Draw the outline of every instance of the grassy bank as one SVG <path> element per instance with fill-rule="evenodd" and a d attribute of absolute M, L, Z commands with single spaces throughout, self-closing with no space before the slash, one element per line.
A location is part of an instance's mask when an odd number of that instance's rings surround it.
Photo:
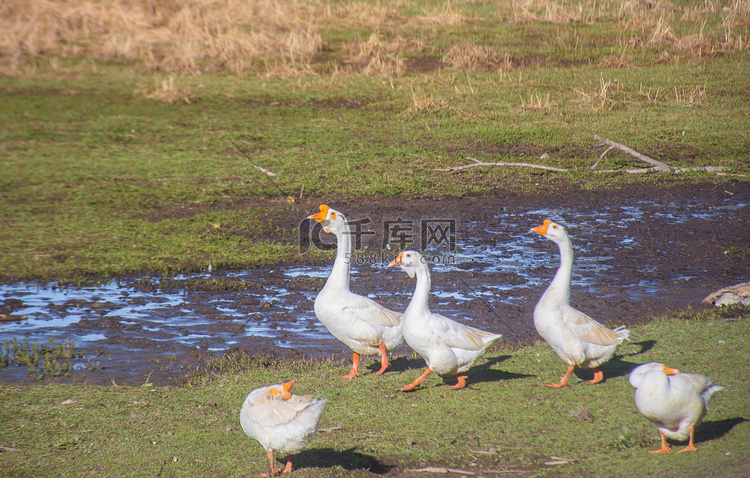
<path fill-rule="evenodd" d="M 282 228 L 275 214 L 298 214 L 286 208 L 286 197 L 461 195 L 496 190 L 549 192 L 549 186 L 562 185 L 604 190 L 633 182 L 724 181 L 728 177 L 702 172 L 638 174 L 597 172 L 589 169 L 605 148 L 597 147 L 596 134 L 624 144 L 674 167 L 727 166 L 722 173 L 748 175 L 748 98 L 748 2 L 577 2 L 537 0 L 525 2 L 353 2 L 303 1 L 288 5 L 272 2 L 97 2 L 78 0 L 74 2 L 9 1 L 0 8 L 0 25 L 7 34 L 0 43 L 0 208 L 4 226 L 0 232 L 0 278 L 79 281 L 131 273 L 202 270 L 208 267 L 246 267 L 296 259 L 287 220 Z M 564 171 L 509 167 L 475 168 L 453 173 L 434 170 L 469 163 L 471 158 L 489 162 L 523 162 Z M 646 166 L 628 155 L 611 150 L 596 169 L 621 171 Z"/>
<path fill-rule="evenodd" d="M 540 384 L 558 380 L 564 365 L 546 345 L 497 349 L 485 356 L 469 373 L 469 389 L 450 392 L 438 377 L 430 377 L 421 388 L 409 394 L 394 389 L 412 381 L 421 371 L 424 361 L 411 357 L 396 358 L 390 371 L 380 378 L 372 373 L 380 364 L 366 363 L 364 376 L 354 380 L 339 379 L 349 364 L 322 361 L 267 364 L 220 375 L 194 374 L 186 387 L 99 387 L 76 385 L 0 386 L 0 421 L 5 425 L 1 440 L 0 471 L 4 476 L 250 476 L 266 471 L 267 462 L 261 446 L 244 435 L 239 424 L 239 409 L 246 393 L 259 386 L 294 379 L 296 393 L 317 395 L 329 399 L 317 437 L 296 459 L 295 477 L 414 476 L 405 471 L 429 467 L 455 468 L 481 476 L 663 476 L 739 476 L 750 467 L 750 375 L 747 309 L 737 308 L 691 316 L 667 318 L 633 329 L 631 339 L 604 369 L 606 382 L 595 386 L 573 380 L 573 386 L 557 391 Z M 714 397 L 709 414 L 696 433 L 698 452 L 654 457 L 645 451 L 658 448 L 658 432 L 635 410 L 627 374 L 637 364 L 656 360 L 687 371 L 703 373 L 727 388 Z"/>

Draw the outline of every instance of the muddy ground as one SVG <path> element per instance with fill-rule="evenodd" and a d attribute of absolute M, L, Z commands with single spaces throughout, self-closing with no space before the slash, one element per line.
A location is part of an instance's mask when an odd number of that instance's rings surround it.
<path fill-rule="evenodd" d="M 703 310 L 702 299 L 717 289 L 750 280 L 750 182 L 733 180 L 722 184 L 663 184 L 628 186 L 612 191 L 589 191 L 565 187 L 550 195 L 509 193 L 501 189 L 485 195 L 443 198 L 370 198 L 339 200 L 328 198 L 306 198 L 292 206 L 276 202 L 278 229 L 291 231 L 299 226 L 300 217 L 316 212 L 322 201 L 354 218 L 367 218 L 377 225 L 396 218 L 456 218 L 459 242 L 467 236 L 491 249 L 502 248 L 506 236 L 495 227 L 491 233 L 484 230 L 495 222 L 498 212 L 511 212 L 524 219 L 514 226 L 526 232 L 545 218 L 537 211 L 551 211 L 551 219 L 567 223 L 578 256 L 612 255 L 607 269 L 589 271 L 587 286 L 573 286 L 571 304 L 608 325 L 632 325 L 645 323 L 659 316 L 679 311 Z M 186 374 L 205 364 L 205 360 L 228 351 L 279 358 L 319 357 L 350 358 L 347 348 L 321 330 L 312 313 L 312 301 L 324 278 L 294 281 L 296 307 L 267 311 L 274 306 L 238 291 L 198 290 L 186 296 L 186 306 L 172 317 L 178 320 L 186 307 L 215 320 L 204 330 L 206 337 L 192 347 L 169 340 L 152 340 L 140 324 L 129 324 L 106 314 L 106 306 L 94 297 L 75 306 L 100 312 L 71 326 L 73 331 L 102 333 L 108 337 L 86 352 L 100 352 L 103 371 L 77 371 L 73 377 L 46 379 L 54 381 L 141 385 L 147 380 L 163 385 L 179 384 Z M 472 317 L 472 325 L 502 334 L 508 343 L 531 343 L 539 339 L 532 325 L 533 306 L 557 268 L 557 248 L 541 237 L 531 246 L 550 255 L 549 265 L 532 270 L 542 281 L 526 288 L 512 300 L 437 300 L 430 303 L 435 310 L 455 318 Z M 413 283 L 396 271 L 388 271 L 365 264 L 359 267 L 351 289 L 362 294 L 376 289 L 385 305 L 403 310 L 403 300 L 413 289 Z M 524 280 L 514 273 L 473 273 L 487 265 L 475 259 L 433 278 L 433 288 L 481 290 L 486 283 L 518 284 Z M 236 310 L 245 312 L 250 320 L 261 312 L 277 321 L 272 326 L 284 342 L 283 348 L 275 345 L 266 337 L 248 336 L 237 322 L 204 305 L 219 296 L 236 303 Z M 292 288 L 281 266 L 243 272 L 242 280 Z M 629 222 L 626 234 L 638 247 L 626 247 L 615 232 L 622 205 L 636 210 L 639 220 Z M 285 332 L 286 325 L 296 322 L 300 313 L 306 314 L 309 330 L 318 334 L 311 339 Z M 7 382 L 36 382 L 11 368 L 0 369 L 0 380 Z M 23 313 L 23 297 L 5 297 L 6 314 Z M 242 210 L 257 201 L 236 198 L 214 207 Z M 381 253 L 382 236 L 363 237 L 365 251 Z M 633 293 L 633 284 L 657 282 L 657 289 L 647 294 Z M 588 211 L 598 214 L 594 227 L 575 227 Z M 300 255 L 300 262 L 330 268 L 330 260 L 312 260 L 309 255 Z M 160 217 L 186 214 L 182 209 L 158 211 Z M 291 233 L 285 237 L 266 237 L 274 241 L 298 241 L 298 237 Z M 396 356 L 410 353 L 404 345 L 396 351 Z M 229 335 L 237 343 L 227 346 Z M 673 220 L 664 220 L 666 210 Z M 214 274 L 221 279 L 222 270 Z"/>

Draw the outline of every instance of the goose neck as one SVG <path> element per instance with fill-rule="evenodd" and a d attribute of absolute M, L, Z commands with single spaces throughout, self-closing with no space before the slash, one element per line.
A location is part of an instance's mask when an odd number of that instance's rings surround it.
<path fill-rule="evenodd" d="M 349 284 L 351 257 L 351 240 L 347 224 L 344 231 L 334 230 L 333 231 L 337 239 L 337 252 L 332 271 L 325 285 L 332 285 L 349 290 Z"/>
<path fill-rule="evenodd" d="M 570 288 L 570 284 L 572 275 L 573 257 L 573 250 L 570 241 L 566 240 L 559 244 L 560 258 L 560 265 L 547 291 L 558 295 L 558 299 L 565 301 L 569 300 Z"/>
<path fill-rule="evenodd" d="M 431 285 L 431 280 L 429 270 L 426 264 L 421 260 L 415 268 L 416 274 L 416 284 L 414 293 L 410 302 L 406 310 L 420 312 L 429 311 L 429 306 L 428 302 Z"/>

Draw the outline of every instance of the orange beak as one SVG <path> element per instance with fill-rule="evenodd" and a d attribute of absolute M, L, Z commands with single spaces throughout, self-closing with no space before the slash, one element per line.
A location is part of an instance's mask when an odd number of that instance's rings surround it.
<path fill-rule="evenodd" d="M 312 215 L 308 216 L 308 219 L 313 219 L 320 223 L 324 222 L 328 212 L 329 207 L 326 205 L 320 205 L 320 212 Z"/>
<path fill-rule="evenodd" d="M 293 386 L 294 386 L 295 382 L 294 380 L 291 381 L 283 384 L 284 393 L 282 397 L 283 400 L 287 400 L 291 398 L 292 396 L 291 392 L 290 391 Z"/>
<path fill-rule="evenodd" d="M 671 368 L 666 366 L 667 365 L 663 365 L 663 370 L 665 374 L 670 375 L 676 374 L 680 373 L 678 369 Z"/>
<path fill-rule="evenodd" d="M 530 232 L 536 232 L 544 236 L 546 236 L 548 226 L 553 222 L 549 219 L 545 219 L 542 225 L 535 227 L 530 229 Z"/>
<path fill-rule="evenodd" d="M 394 266 L 397 265 L 399 266 L 402 265 L 403 252 L 400 252 L 397 256 L 393 261 L 389 263 L 388 267 Z"/>

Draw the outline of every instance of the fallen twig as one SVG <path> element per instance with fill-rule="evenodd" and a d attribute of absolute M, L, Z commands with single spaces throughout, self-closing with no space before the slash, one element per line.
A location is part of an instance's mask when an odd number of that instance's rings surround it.
<path fill-rule="evenodd" d="M 507 166 L 518 167 L 525 167 L 537 169 L 548 170 L 558 172 L 564 172 L 568 170 L 564 169 L 527 163 L 507 163 L 503 162 L 495 163 L 488 163 L 482 162 L 474 158 L 468 157 L 466 157 L 474 163 L 465 165 L 446 168 L 435 168 L 434 171 L 448 171 L 450 172 L 474 167 L 485 166 L 491 167 L 494 166 L 499 166 L 503 167 Z"/>
<path fill-rule="evenodd" d="M 323 433 L 330 433 L 334 431 L 343 429 L 345 427 L 341 426 L 331 426 L 333 427 L 324 428 L 320 428 L 319 427 L 318 432 Z"/>
<path fill-rule="evenodd" d="M 425 472 L 446 474 L 451 473 L 455 473 L 464 475 L 471 476 L 475 475 L 477 473 L 467 470 L 463 470 L 450 468 L 436 467 L 427 467 L 425 468 L 417 469 L 413 469 L 407 470 L 413 472 Z"/>
<path fill-rule="evenodd" d="M 567 464 L 574 463 L 578 460 L 574 459 L 565 458 L 563 457 L 551 456 L 551 461 L 544 462 L 545 465 L 553 466 Z"/>
<path fill-rule="evenodd" d="M 592 136 L 607 145 L 618 149 L 636 158 L 653 166 L 659 171 L 668 171 L 672 169 L 671 167 L 659 161 L 655 160 L 619 143 L 601 137 L 597 135 Z"/>
<path fill-rule="evenodd" d="M 724 166 L 711 166 L 687 168 L 679 167 L 673 167 L 642 154 L 628 147 L 597 135 L 593 135 L 594 138 L 609 146 L 609 148 L 602 153 L 599 158 L 589 169 L 595 169 L 599 163 L 610 150 L 614 148 L 618 149 L 642 161 L 653 166 L 650 168 L 644 168 L 624 170 L 600 170 L 599 173 L 603 173 L 626 172 L 632 174 L 637 174 L 646 173 L 654 171 L 667 172 L 671 171 L 676 173 L 694 171 L 702 171 L 720 174 L 719 171 L 726 170 L 731 168 Z"/>

